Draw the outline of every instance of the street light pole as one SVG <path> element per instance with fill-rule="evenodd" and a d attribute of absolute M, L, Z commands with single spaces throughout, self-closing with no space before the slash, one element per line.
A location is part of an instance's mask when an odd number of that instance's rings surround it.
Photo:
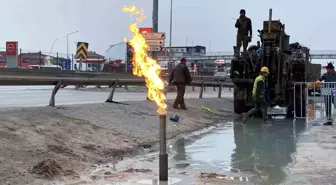
<path fill-rule="evenodd" d="M 74 32 L 68 33 L 67 36 L 67 58 L 69 58 L 69 37 L 70 35 L 78 33 L 80 31 L 76 31 Z"/>
<path fill-rule="evenodd" d="M 55 39 L 52 45 L 50 52 L 50 57 L 52 52 L 52 51 L 55 43 L 57 43 L 55 42 L 59 40 L 57 39 Z"/>

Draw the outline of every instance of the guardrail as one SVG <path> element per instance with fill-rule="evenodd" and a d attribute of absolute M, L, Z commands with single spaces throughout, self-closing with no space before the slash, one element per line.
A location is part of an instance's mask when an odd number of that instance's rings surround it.
<path fill-rule="evenodd" d="M 72 71 L 56 71 L 40 70 L 26 69 L 4 68 L 0 68 L 0 75 L 7 76 L 13 76 L 11 75 L 20 76 L 39 76 L 44 77 L 48 76 L 51 77 L 69 77 L 73 78 L 77 77 L 82 78 L 82 77 L 93 78 L 110 78 L 121 77 L 129 79 L 135 79 L 140 78 L 129 73 L 114 73 L 94 72 Z M 194 75 L 192 76 L 193 80 L 214 81 L 228 81 L 229 77 L 217 76 L 204 76 Z M 166 80 L 170 79 L 169 78 L 169 75 L 165 74 L 161 76 Z"/>
<path fill-rule="evenodd" d="M 37 71 L 39 72 L 19 69 L 14 70 L 10 69 L 11 70 L 5 69 L 7 70 L 0 69 L 0 85 L 54 85 L 54 87 L 49 102 L 49 106 L 55 106 L 55 97 L 58 91 L 62 86 L 73 85 L 77 86 L 88 85 L 103 86 L 101 85 L 113 86 L 112 90 L 106 102 L 114 102 L 113 99 L 114 92 L 118 85 L 126 85 L 145 86 L 145 79 L 133 75 L 119 74 L 110 74 L 106 75 L 101 73 L 100 74 L 94 73 L 87 74 L 86 72 L 82 73 L 66 72 L 57 72 L 56 74 L 53 72 Z M 200 90 L 199 98 L 203 98 L 203 93 L 207 87 L 219 88 L 218 93 L 218 98 L 221 98 L 221 92 L 223 87 L 233 87 L 233 84 L 230 82 L 222 82 L 218 77 L 216 81 L 214 80 L 205 80 L 204 81 L 205 77 L 200 77 L 194 76 L 193 81 L 190 85 L 194 88 L 196 86 L 201 87 Z"/>

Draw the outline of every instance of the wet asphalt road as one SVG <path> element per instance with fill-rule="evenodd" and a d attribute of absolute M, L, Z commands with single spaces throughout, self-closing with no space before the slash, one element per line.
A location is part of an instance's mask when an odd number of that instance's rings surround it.
<path fill-rule="evenodd" d="M 48 105 L 53 86 L 0 86 L 0 107 L 9 107 L 32 106 L 44 106 Z M 64 89 L 60 89 L 56 96 L 56 105 L 78 104 L 89 103 L 105 102 L 109 95 L 109 92 L 101 92 L 87 91 L 77 90 L 72 87 L 69 87 Z M 146 93 L 140 92 L 115 92 L 114 101 L 140 101 L 146 99 Z M 218 96 L 217 92 L 210 90 L 203 94 L 204 98 L 212 98 Z M 187 93 L 185 98 L 198 98 L 199 94 L 197 91 L 193 93 Z M 176 93 L 168 93 L 168 99 L 172 99 L 176 97 Z M 224 92 L 221 97 L 232 96 L 232 93 Z"/>

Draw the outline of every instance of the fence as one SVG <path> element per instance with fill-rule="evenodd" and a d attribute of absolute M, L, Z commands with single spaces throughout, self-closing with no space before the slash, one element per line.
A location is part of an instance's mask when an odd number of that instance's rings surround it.
<path fill-rule="evenodd" d="M 294 115 L 295 119 L 305 119 L 308 121 L 314 121 L 325 122 L 330 120 L 336 116 L 335 113 L 336 103 L 335 99 L 336 95 L 336 82 L 314 83 L 316 82 L 299 82 L 294 85 Z M 298 107 L 302 105 L 302 108 Z"/>
<path fill-rule="evenodd" d="M 55 85 L 54 89 L 53 89 L 49 104 L 51 106 L 55 106 L 55 98 L 56 94 L 61 87 L 69 85 L 81 86 L 84 85 L 91 85 L 100 86 L 102 85 L 113 86 L 113 89 L 107 101 L 108 102 L 113 102 L 113 95 L 115 90 L 117 86 L 122 85 L 128 86 L 126 85 L 145 86 L 145 79 L 137 77 L 131 75 L 119 74 L 112 75 L 112 74 L 105 75 L 101 74 L 92 75 L 93 73 L 74 73 L 63 71 L 59 73 L 56 73 L 44 71 L 33 72 L 32 70 L 14 69 L 0 69 L 0 85 Z M 197 86 L 201 87 L 200 90 L 199 98 L 203 98 L 203 92 L 205 92 L 207 87 L 213 87 L 215 91 L 218 86 L 218 98 L 221 98 L 222 94 L 222 87 L 232 87 L 232 83 L 228 83 L 219 81 L 210 81 L 194 80 L 191 85 L 194 87 Z"/>

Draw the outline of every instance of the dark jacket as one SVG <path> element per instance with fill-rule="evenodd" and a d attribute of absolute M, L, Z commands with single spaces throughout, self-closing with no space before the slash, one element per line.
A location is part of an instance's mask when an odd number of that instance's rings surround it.
<path fill-rule="evenodd" d="M 236 22 L 235 27 L 238 28 L 238 35 L 248 35 L 248 33 L 249 31 L 251 36 L 252 34 L 252 26 L 251 19 L 247 17 L 242 17 L 244 18 L 238 18 Z"/>
<path fill-rule="evenodd" d="M 325 73 L 320 77 L 319 81 L 330 82 L 336 82 L 336 72 L 331 72 L 333 73 Z"/>
<path fill-rule="evenodd" d="M 170 76 L 169 83 L 171 83 L 177 85 L 184 85 L 189 84 L 193 81 L 192 80 L 188 67 L 184 64 L 180 63 L 174 68 Z"/>

